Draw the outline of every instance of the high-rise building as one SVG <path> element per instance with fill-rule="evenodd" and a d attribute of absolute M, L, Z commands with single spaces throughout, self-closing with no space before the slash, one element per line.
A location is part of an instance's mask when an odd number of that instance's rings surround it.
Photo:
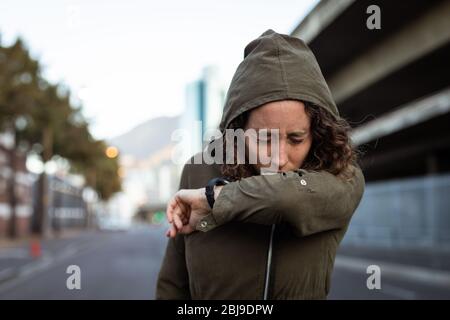
<path fill-rule="evenodd" d="M 221 78 L 218 66 L 208 66 L 203 69 L 201 78 L 188 84 L 186 90 L 186 103 L 185 110 L 180 120 L 180 128 L 183 135 L 189 135 L 183 138 L 185 150 L 183 162 L 196 153 L 200 151 L 210 139 L 204 135 L 210 131 L 218 128 L 221 118 L 226 91 L 224 82 Z"/>

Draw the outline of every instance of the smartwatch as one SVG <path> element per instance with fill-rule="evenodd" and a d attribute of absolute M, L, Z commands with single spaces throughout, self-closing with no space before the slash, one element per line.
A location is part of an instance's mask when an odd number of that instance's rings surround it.
<path fill-rule="evenodd" d="M 225 179 L 220 177 L 217 178 L 214 178 L 208 181 L 208 182 L 205 188 L 205 194 L 209 205 L 211 209 L 213 208 L 215 200 L 214 197 L 214 186 L 224 185 L 230 182 Z"/>

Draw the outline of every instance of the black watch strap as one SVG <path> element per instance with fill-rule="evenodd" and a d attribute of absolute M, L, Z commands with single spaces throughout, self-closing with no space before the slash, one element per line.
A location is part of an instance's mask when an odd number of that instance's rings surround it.
<path fill-rule="evenodd" d="M 214 197 L 214 186 L 220 185 L 224 185 L 228 183 L 229 181 L 226 180 L 226 179 L 219 177 L 209 180 L 205 188 L 205 194 L 210 207 L 212 209 L 214 205 L 215 200 Z"/>

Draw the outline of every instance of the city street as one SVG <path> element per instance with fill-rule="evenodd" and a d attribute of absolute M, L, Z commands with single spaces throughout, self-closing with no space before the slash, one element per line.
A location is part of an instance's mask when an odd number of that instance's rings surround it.
<path fill-rule="evenodd" d="M 344 300 L 450 300 L 450 74 L 446 67 L 450 53 L 450 1 L 329 0 L 220 2 L 202 1 L 23 1 L 3 0 L 0 9 L 0 300 L 146 300 L 176 296 L 177 290 L 188 290 L 195 299 L 281 298 Z M 172 222 L 178 230 L 169 230 L 169 237 L 192 226 L 201 232 L 172 241 L 162 274 L 170 284 L 157 290 L 157 281 L 169 239 L 165 235 Z"/>
<path fill-rule="evenodd" d="M 0 250 L 0 299 L 154 299 L 156 280 L 165 247 L 166 238 L 164 236 L 165 226 L 139 226 L 123 232 L 89 232 L 67 239 L 49 240 L 43 244 L 43 256 L 35 261 L 27 257 L 25 248 L 5 249 Z M 366 286 L 367 276 L 365 263 L 377 264 L 376 260 L 370 261 L 366 256 L 363 260 L 348 256 L 338 256 L 333 276 L 333 281 L 329 299 L 450 299 L 450 287 L 438 283 L 424 284 L 427 279 L 418 277 L 417 273 L 409 276 L 410 268 L 398 268 L 394 270 L 405 270 L 406 276 L 401 279 L 396 278 L 392 270 L 387 276 L 382 273 L 381 289 L 368 290 Z M 70 275 L 65 272 L 69 265 L 78 265 L 81 270 L 81 290 L 67 290 L 65 281 Z M 17 271 L 8 278 L 6 276 L 13 267 Z M 391 260 L 390 269 L 394 268 Z"/>

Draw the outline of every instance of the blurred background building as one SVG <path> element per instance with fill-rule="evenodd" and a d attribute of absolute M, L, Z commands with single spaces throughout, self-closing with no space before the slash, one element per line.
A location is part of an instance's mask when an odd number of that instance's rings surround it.
<path fill-rule="evenodd" d="M 47 228 L 50 233 L 58 234 L 69 229 L 83 229 L 89 227 L 89 214 L 95 213 L 88 210 L 88 203 L 83 196 L 83 185 L 74 183 L 69 177 L 59 177 L 55 175 L 47 176 L 49 189 L 48 192 L 48 202 L 49 204 L 45 221 Z M 33 196 L 34 212 L 38 212 L 39 198 L 39 183 L 33 183 Z M 33 215 L 32 224 L 37 224 L 37 214 Z"/>
<path fill-rule="evenodd" d="M 194 154 L 200 151 L 204 148 L 206 142 L 211 140 L 204 136 L 210 131 L 218 128 L 221 119 L 223 106 L 227 87 L 226 83 L 222 78 L 219 67 L 211 65 L 203 68 L 201 78 L 188 84 L 186 90 L 186 102 L 184 111 L 180 119 L 180 129 L 184 132 L 188 134 L 187 145 L 185 146 L 182 158 L 180 162 L 184 163 Z"/>
<path fill-rule="evenodd" d="M 218 67 L 210 65 L 204 68 L 199 79 L 194 80 L 186 85 L 184 113 L 177 117 L 162 117 L 153 119 L 110 141 L 114 145 L 118 147 L 122 156 L 121 165 L 123 169 L 123 187 L 128 203 L 128 209 L 121 208 L 119 212 L 129 211 L 128 217 L 139 213 L 139 217 L 150 221 L 154 213 L 164 211 L 169 198 L 178 190 L 181 171 L 186 161 L 194 154 L 202 150 L 205 140 L 205 135 L 209 130 L 218 128 L 224 103 L 226 88 Z"/>
<path fill-rule="evenodd" d="M 108 213 L 118 215 L 127 220 L 132 219 L 138 211 L 144 210 L 150 214 L 163 209 L 171 195 L 178 189 L 179 167 L 173 163 L 171 155 L 175 144 L 171 139 L 172 134 L 178 127 L 179 117 L 159 117 L 147 121 L 127 132 L 110 140 L 111 144 L 117 147 L 121 154 L 120 167 L 120 174 L 122 178 L 122 192 L 116 195 L 108 205 Z"/>
<path fill-rule="evenodd" d="M 26 154 L 16 151 L 12 147 L 14 137 L 10 133 L 4 132 L 0 134 L 0 239 L 7 237 L 12 233 L 11 225 L 14 224 L 14 232 L 20 237 L 27 236 L 30 230 L 32 211 L 32 203 L 31 192 L 33 180 L 26 167 Z M 15 156 L 15 171 L 14 182 L 12 181 L 11 156 Z M 12 211 L 10 192 L 14 192 L 16 196 L 14 200 L 14 212 Z"/>

